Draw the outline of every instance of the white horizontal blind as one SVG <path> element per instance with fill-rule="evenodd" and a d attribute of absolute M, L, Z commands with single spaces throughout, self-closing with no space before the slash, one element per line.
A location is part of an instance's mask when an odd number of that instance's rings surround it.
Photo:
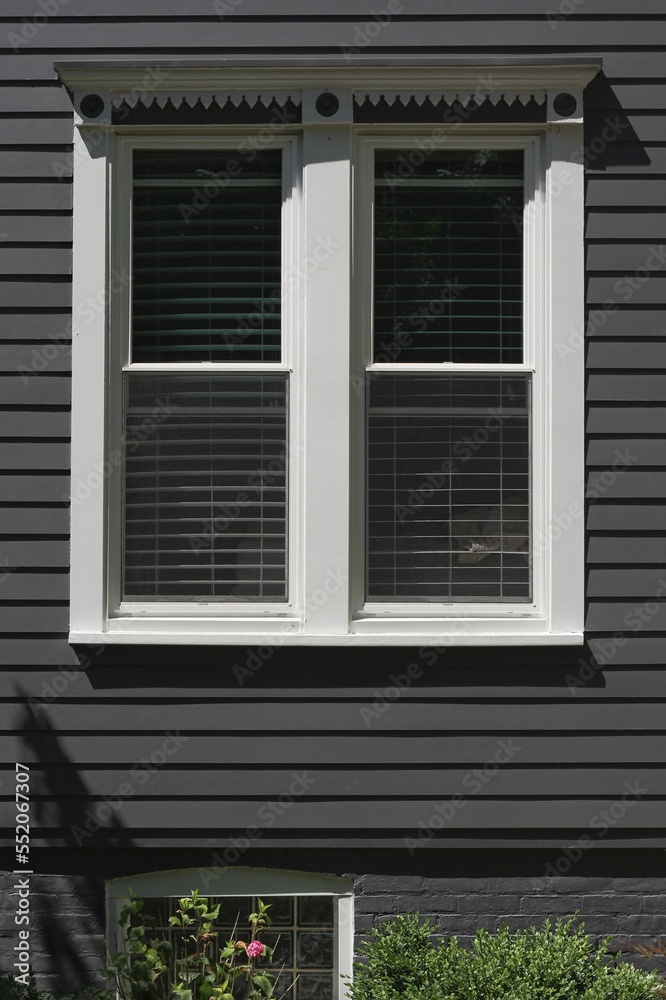
<path fill-rule="evenodd" d="M 287 375 L 235 375 L 129 373 L 125 375 L 124 575 L 126 600 L 186 600 L 190 599 L 281 600 L 286 599 Z M 150 434 L 145 431 L 146 422 L 156 425 Z"/>
<path fill-rule="evenodd" d="M 471 601 L 530 600 L 530 553 L 530 382 L 528 376 L 442 376 L 391 374 L 379 374 L 370 387 L 368 422 L 368 599 L 375 601 L 467 600 Z"/>

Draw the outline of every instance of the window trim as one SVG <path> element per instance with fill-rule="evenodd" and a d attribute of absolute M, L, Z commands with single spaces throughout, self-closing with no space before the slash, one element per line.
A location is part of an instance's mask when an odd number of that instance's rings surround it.
<path fill-rule="evenodd" d="M 156 614 L 154 605 L 137 607 L 137 617 L 109 618 L 104 527 L 108 510 L 107 490 L 99 487 L 113 470 L 114 455 L 105 451 L 106 408 L 109 401 L 105 387 L 110 321 L 101 299 L 113 300 L 114 272 L 105 233 L 113 231 L 115 167 L 109 156 L 115 138 L 134 133 L 154 137 L 208 135 L 212 141 L 257 130 L 253 128 L 141 128 L 87 123 L 77 117 L 74 156 L 74 304 L 72 439 L 72 573 L 70 642 L 77 643 L 257 643 L 319 645 L 415 645 L 429 638 L 439 644 L 576 644 L 583 640 L 583 351 L 564 363 L 555 350 L 583 326 L 583 204 L 582 117 L 560 120 L 551 111 L 553 95 L 566 86 L 581 97 L 582 87 L 598 70 L 598 65 L 536 67 L 491 67 L 493 86 L 517 79 L 526 92 L 540 80 L 548 85 L 548 122 L 528 126 L 490 125 L 481 131 L 463 123 L 450 126 L 457 142 L 468 136 L 542 135 L 546 153 L 545 179 L 549 193 L 544 206 L 543 301 L 539 307 L 551 347 L 551 398 L 547 408 L 552 432 L 543 449 L 550 459 L 553 486 L 543 509 L 543 524 L 553 516 L 576 509 L 569 528 L 560 532 L 550 575 L 551 588 L 537 616 L 511 615 L 511 606 L 503 606 L 502 618 L 482 617 L 473 605 L 457 605 L 450 614 L 417 617 L 411 605 L 404 616 L 397 605 L 389 625 L 386 613 L 371 619 L 351 615 L 346 582 L 349 578 L 349 456 L 338 451 L 334 462 L 339 472 L 331 499 L 332 475 L 313 489 L 311 475 L 304 486 L 306 518 L 301 533 L 306 548 L 299 557 L 304 568 L 300 591 L 291 593 L 302 614 L 267 616 L 265 605 L 256 616 L 220 616 L 219 604 L 189 618 L 170 605 L 165 615 Z M 348 213 L 334 220 L 336 237 L 343 247 L 333 268 L 320 268 L 308 276 L 305 312 L 314 316 L 312 289 L 319 285 L 319 315 L 324 300 L 334 309 L 323 326 L 331 328 L 351 311 L 350 268 L 351 182 Z M 372 129 L 344 125 L 303 127 L 305 197 L 312 200 L 330 184 L 330 170 L 322 168 L 321 148 L 327 137 L 335 142 L 338 166 L 346 151 L 350 175 L 351 143 Z M 290 69 L 290 78 L 314 87 L 361 80 L 378 85 L 389 73 L 365 67 L 357 78 L 349 67 Z M 89 69 L 60 67 L 60 76 L 72 85 L 128 79 L 128 68 Z M 408 66 L 389 71 L 397 94 L 410 91 L 417 76 L 426 85 L 425 73 Z M 441 86 L 472 75 L 469 66 L 428 69 L 428 82 L 438 78 Z M 334 433 L 349 441 L 349 366 Z M 309 595 L 331 579 L 343 582 L 327 591 L 323 607 L 310 608 L 305 632 L 302 618 Z M 311 366 L 304 373 L 305 398 L 316 399 L 327 380 Z M 310 423 L 303 439 L 304 462 L 316 464 L 318 438 Z M 432 126 L 377 126 L 382 136 L 432 131 Z M 305 222 L 305 242 L 321 233 L 321 214 L 313 211 Z M 339 344 L 331 363 L 338 368 L 349 355 L 349 344 Z M 338 510 L 337 532 L 329 530 L 326 520 L 331 509 Z M 271 70 L 253 70 L 259 87 Z M 89 489 L 85 502 L 77 502 L 76 489 Z M 314 423 L 324 426 L 322 406 Z M 571 232 L 580 232 L 580 240 L 571 241 Z M 483 69 L 473 67 L 477 83 Z"/>
<path fill-rule="evenodd" d="M 312 896 L 321 895 L 332 896 L 335 902 L 335 929 L 333 978 L 334 988 L 334 1000 L 344 1000 L 348 993 L 343 982 L 352 979 L 354 948 L 354 908 L 353 883 L 352 879 L 307 872 L 237 866 L 224 868 L 213 867 L 153 872 L 106 881 L 106 936 L 108 953 L 112 954 L 122 948 L 123 943 L 119 923 L 120 911 L 129 900 L 129 889 L 142 898 L 176 898 L 188 896 L 195 888 L 202 897 L 223 896 Z"/>

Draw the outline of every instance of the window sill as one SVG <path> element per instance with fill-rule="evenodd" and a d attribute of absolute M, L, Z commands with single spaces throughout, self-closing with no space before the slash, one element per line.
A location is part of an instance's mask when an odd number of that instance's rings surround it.
<path fill-rule="evenodd" d="M 523 629 L 498 632 L 458 632 L 445 629 L 445 623 L 440 622 L 438 631 L 352 633 L 344 635 L 310 634 L 268 631 L 263 632 L 195 631 L 156 630 L 99 632 L 70 632 L 68 641 L 74 645 L 118 645 L 122 644 L 169 645 L 235 645 L 316 646 L 411 646 L 434 645 L 467 646 L 576 646 L 584 642 L 584 632 L 549 632 Z"/>

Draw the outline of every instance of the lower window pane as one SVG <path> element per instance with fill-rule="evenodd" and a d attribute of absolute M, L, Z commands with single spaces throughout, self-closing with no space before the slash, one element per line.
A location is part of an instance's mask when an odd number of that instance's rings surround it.
<path fill-rule="evenodd" d="M 530 376 L 524 375 L 441 375 L 398 373 L 370 373 L 368 425 L 367 601 L 403 602 L 486 602 L 531 600 Z"/>
<path fill-rule="evenodd" d="M 287 375 L 220 375 L 128 373 L 124 384 L 123 599 L 128 600 L 172 600 L 285 601 L 287 597 Z"/>

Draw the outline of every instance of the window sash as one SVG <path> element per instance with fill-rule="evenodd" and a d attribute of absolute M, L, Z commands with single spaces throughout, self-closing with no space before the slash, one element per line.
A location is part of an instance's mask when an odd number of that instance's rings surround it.
<path fill-rule="evenodd" d="M 404 630 L 409 619 L 416 619 L 426 632 L 436 626 L 436 621 L 469 616 L 499 622 L 511 615 L 544 617 L 547 599 L 548 554 L 539 557 L 532 567 L 532 599 L 507 605 L 493 599 L 476 602 L 446 598 L 422 600 L 369 600 L 366 595 L 368 575 L 365 560 L 368 547 L 366 521 L 366 490 L 362 478 L 367 467 L 366 421 L 368 385 L 382 373 L 491 373 L 502 375 L 513 372 L 532 377 L 532 537 L 539 537 L 545 526 L 547 447 L 546 407 L 548 392 L 544 318 L 545 274 L 545 217 L 542 191 L 537 182 L 543 150 L 540 136 L 457 134 L 442 140 L 432 140 L 427 130 L 397 131 L 360 135 L 357 150 L 359 182 L 356 193 L 358 275 L 355 300 L 356 324 L 360 332 L 354 358 L 354 439 L 352 465 L 357 471 L 353 501 L 352 629 L 360 635 Z M 400 362 L 399 336 L 393 349 L 398 359 L 374 361 L 373 345 L 374 317 L 374 250 L 375 154 L 380 150 L 404 150 L 406 158 L 427 139 L 444 150 L 509 149 L 524 150 L 523 277 L 523 361 L 519 364 Z"/>
<path fill-rule="evenodd" d="M 145 373 L 159 374 L 190 373 L 226 375 L 231 378 L 261 375 L 287 378 L 289 384 L 286 452 L 291 471 L 288 478 L 287 524 L 300 506 L 300 449 L 297 438 L 300 421 L 291 419 L 301 408 L 298 301 L 286 276 L 298 239 L 295 195 L 300 185 L 296 150 L 297 136 L 290 135 L 271 138 L 264 145 L 282 152 L 281 266 L 282 360 L 260 362 L 240 361 L 132 363 L 131 358 L 132 330 L 132 283 L 125 277 L 131 273 L 133 240 L 132 222 L 133 150 L 149 151 L 206 149 L 234 156 L 252 130 L 241 128 L 226 136 L 186 135 L 181 132 L 152 136 L 120 135 L 113 164 L 114 180 L 110 209 L 113 262 L 123 262 L 117 294 L 110 295 L 110 361 L 108 447 L 110 454 L 123 455 L 123 380 Z M 296 606 L 297 572 L 300 556 L 299 533 L 287 529 L 287 599 L 242 597 L 222 601 L 217 598 L 183 599 L 123 598 L 123 477 L 118 467 L 109 482 L 109 511 L 107 534 L 109 618 L 120 626 L 134 628 L 147 613 L 164 622 L 175 616 L 187 616 L 187 630 L 200 619 L 225 619 L 229 630 L 237 629 L 240 621 L 246 620 L 252 627 L 264 632 L 273 617 L 279 617 L 287 634 L 298 624 L 292 618 Z"/>

